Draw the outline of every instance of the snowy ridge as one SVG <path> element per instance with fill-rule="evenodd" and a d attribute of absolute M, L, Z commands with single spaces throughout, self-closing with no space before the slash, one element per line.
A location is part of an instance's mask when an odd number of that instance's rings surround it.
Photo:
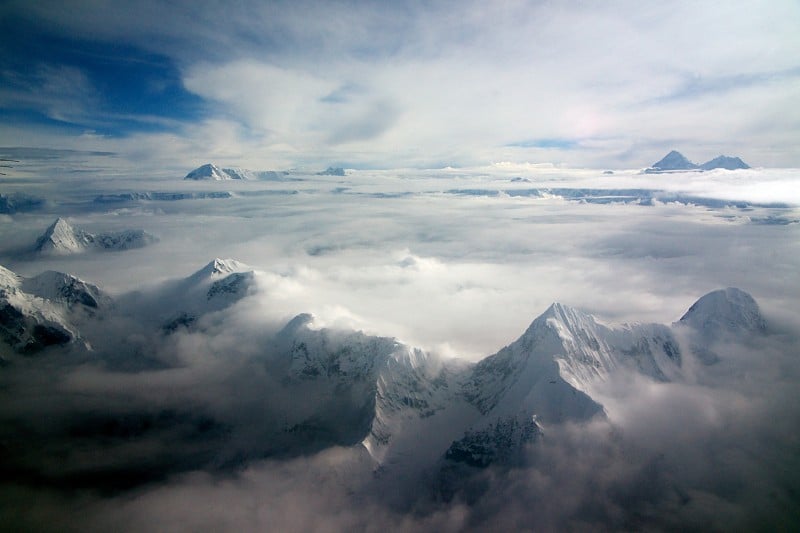
<path fill-rule="evenodd" d="M 607 348 L 599 344 L 596 333 L 599 327 L 590 317 L 560 304 L 554 304 L 531 324 L 527 331 L 515 342 L 476 364 L 465 390 L 466 398 L 484 414 L 495 416 L 515 416 L 520 409 L 539 416 L 542 421 L 557 423 L 567 420 L 585 420 L 602 411 L 601 407 L 580 390 L 587 375 L 591 378 L 602 376 L 611 365 Z M 572 373 L 562 372 L 562 368 L 572 368 Z"/>
<path fill-rule="evenodd" d="M 209 180 L 214 181 L 237 180 L 246 179 L 241 173 L 237 172 L 233 169 L 222 169 L 213 164 L 209 163 L 201 166 L 189 172 L 184 178 L 186 180 Z"/>
<path fill-rule="evenodd" d="M 28 293 L 50 301 L 63 303 L 69 307 L 80 305 L 94 309 L 111 306 L 111 298 L 96 286 L 88 283 L 74 276 L 54 271 L 46 271 L 34 277 L 26 279 L 21 283 L 21 288 Z"/>
<path fill-rule="evenodd" d="M 256 171 L 235 167 L 221 168 L 211 163 L 207 163 L 189 172 L 183 180 L 206 181 L 252 180 L 282 180 L 291 173 L 284 171 Z"/>
<path fill-rule="evenodd" d="M 24 278 L 0 266 L 0 340 L 15 352 L 29 354 L 37 352 L 49 346 L 66 344 L 82 338 L 76 325 L 94 316 L 97 311 L 110 308 L 112 299 L 97 287 L 68 274 L 51 271 L 45 272 L 32 278 Z"/>
<path fill-rule="evenodd" d="M 556 302 L 535 319 L 517 340 L 477 363 L 445 359 L 387 337 L 371 336 L 358 331 L 314 327 L 312 315 L 300 313 L 264 343 L 259 361 L 269 378 L 269 386 L 281 391 L 277 397 L 304 398 L 303 402 L 266 406 L 264 416 L 275 423 L 265 435 L 264 450 L 310 450 L 331 445 L 362 445 L 383 472 L 402 476 L 442 461 L 477 469 L 492 464 L 513 464 L 520 452 L 550 426 L 568 421 L 581 422 L 604 414 L 603 407 L 592 396 L 594 386 L 620 372 L 630 372 L 654 381 L 681 381 L 685 357 L 695 354 L 702 363 L 712 364 L 714 344 L 730 335 L 739 340 L 764 333 L 767 327 L 754 299 L 742 290 L 730 288 L 711 292 L 698 300 L 676 324 L 631 324 L 610 328 L 582 311 Z M 0 266 L 0 348 L 26 354 L 82 338 L 79 329 L 88 320 L 101 319 L 112 307 L 112 300 L 97 287 L 67 274 L 49 271 L 27 280 Z M 114 301 L 113 308 L 145 309 L 148 316 L 133 316 L 138 324 L 148 325 L 156 335 L 171 335 L 185 327 L 202 331 L 206 323 L 224 327 L 228 308 L 259 289 L 256 272 L 237 260 L 216 258 L 188 277 L 164 285 L 152 292 Z"/>
<path fill-rule="evenodd" d="M 121 251 L 143 247 L 159 241 L 156 237 L 142 230 L 125 230 L 118 232 L 111 232 L 96 234 L 92 234 L 73 227 L 64 218 L 59 218 L 36 240 L 35 251 L 43 254 L 60 255 L 67 255 L 81 253 L 89 250 L 112 251 Z"/>

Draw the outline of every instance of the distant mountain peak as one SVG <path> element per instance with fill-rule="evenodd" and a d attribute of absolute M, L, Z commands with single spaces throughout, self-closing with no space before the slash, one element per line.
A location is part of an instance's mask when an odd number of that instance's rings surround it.
<path fill-rule="evenodd" d="M 732 157 L 721 155 L 699 166 L 701 169 L 706 170 L 718 169 L 719 168 L 728 170 L 747 169 L 751 167 L 738 157 Z"/>
<path fill-rule="evenodd" d="M 226 259 L 216 258 L 208 264 L 206 268 L 210 270 L 211 274 L 223 274 L 223 275 L 236 272 L 247 267 L 243 264 L 233 259 Z"/>
<path fill-rule="evenodd" d="M 743 334 L 762 333 L 766 332 L 766 323 L 756 302 L 751 295 L 741 289 L 729 287 L 711 292 L 703 296 L 694 303 L 682 317 L 679 323 L 691 326 L 701 334 L 713 339 L 726 334 L 731 334 L 739 336 Z"/>
<path fill-rule="evenodd" d="M 738 157 L 732 157 L 721 155 L 700 165 L 695 164 L 689 160 L 678 151 L 672 150 L 664 157 L 645 170 L 646 173 L 664 173 L 682 171 L 698 171 L 711 170 L 720 168 L 729 170 L 744 169 L 751 168 L 747 164 Z"/>
<path fill-rule="evenodd" d="M 663 158 L 652 165 L 652 169 L 659 171 L 690 170 L 694 170 L 699 168 L 698 165 L 690 161 L 682 154 L 676 150 L 672 150 Z"/>
<path fill-rule="evenodd" d="M 186 180 L 208 180 L 213 181 L 242 180 L 247 179 L 246 172 L 240 169 L 221 168 L 211 163 L 207 163 L 189 172 L 184 178 Z"/>
<path fill-rule="evenodd" d="M 44 234 L 37 239 L 35 250 L 41 252 L 45 252 L 59 254 L 67 254 L 79 252 L 84 250 L 90 246 L 91 240 L 85 232 L 75 229 L 63 218 L 59 217 L 45 230 Z"/>
<path fill-rule="evenodd" d="M 247 265 L 234 259 L 230 259 L 214 258 L 214 259 L 190 276 L 189 279 L 195 281 L 199 281 L 207 279 L 214 279 L 227 276 L 233 273 L 242 272 L 251 270 Z"/>

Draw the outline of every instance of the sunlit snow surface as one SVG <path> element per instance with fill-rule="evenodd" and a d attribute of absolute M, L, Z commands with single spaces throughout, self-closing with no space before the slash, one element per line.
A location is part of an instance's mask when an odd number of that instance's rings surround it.
<path fill-rule="evenodd" d="M 0 413 L 7 422 L 2 444 L 45 478 L 24 472 L 0 488 L 17 524 L 57 530 L 159 529 L 318 530 L 723 529 L 797 524 L 798 333 L 800 329 L 800 170 L 761 169 L 644 175 L 636 171 L 570 170 L 546 166 L 502 164 L 476 169 L 357 171 L 334 177 L 301 171 L 262 173 L 270 179 L 195 182 L 176 176 L 107 176 L 105 170 L 48 169 L 23 162 L 1 183 L 0 193 L 42 199 L 14 213 L 0 215 L 0 264 L 14 272 L 3 276 L 10 300 L 32 309 L 30 321 L 63 326 L 70 338 L 33 356 L 10 354 L 0 371 L 7 396 Z M 159 239 L 146 248 L 53 257 L 34 253 L 35 241 L 58 216 L 93 235 L 140 228 Z M 678 323 L 698 297 L 724 287 L 739 287 L 755 298 L 761 311 L 742 337 L 713 334 L 706 339 L 685 328 L 741 324 L 724 313 L 752 301 L 733 289 L 714 294 Z M 97 306 L 78 311 L 51 303 L 67 287 L 88 293 Z M 28 455 L 14 431 L 36 443 Z M 507 462 L 484 470 L 483 455 Z"/>

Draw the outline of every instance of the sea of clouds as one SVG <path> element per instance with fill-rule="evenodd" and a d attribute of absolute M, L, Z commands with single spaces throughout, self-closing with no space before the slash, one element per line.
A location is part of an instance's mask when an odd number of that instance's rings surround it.
<path fill-rule="evenodd" d="M 478 169 L 351 171 L 345 177 L 292 174 L 279 181 L 194 183 L 139 175 L 106 180 L 102 174 L 74 177 L 60 168 L 43 178 L 22 178 L 7 187 L 47 199 L 43 209 L 0 217 L 0 263 L 27 277 L 48 269 L 70 272 L 139 307 L 138 313 L 157 313 L 164 283 L 190 275 L 215 257 L 233 257 L 256 269 L 257 290 L 232 307 L 206 317 L 201 330 L 154 337 L 131 314 L 95 326 L 95 357 L 70 361 L 70 353 L 52 354 L 0 369 L 4 446 L 18 453 L 20 434 L 36 443 L 23 459 L 57 480 L 97 464 L 97 479 L 80 485 L 6 481 L 0 486 L 4 523 L 50 530 L 297 530 L 527 530 L 668 529 L 710 530 L 790 528 L 798 524 L 798 410 L 800 302 L 800 206 L 794 170 L 766 170 L 650 175 L 516 165 L 497 165 Z M 586 424 L 548 427 L 520 465 L 477 472 L 445 498 L 424 481 L 382 479 L 359 447 L 334 446 L 290 457 L 236 460 L 269 453 L 266 429 L 282 410 L 302 409 L 303 399 L 284 397 L 264 366 L 274 334 L 297 313 L 313 313 L 316 327 L 350 329 L 397 339 L 443 356 L 476 361 L 515 340 L 551 302 L 558 301 L 588 311 L 604 322 L 674 322 L 705 292 L 730 285 L 752 293 L 769 323 L 769 335 L 749 343 L 720 347 L 720 363 L 699 369 L 681 383 L 656 383 L 634 375 L 620 375 L 592 390 L 609 417 Z M 58 215 L 88 232 L 141 228 L 160 237 L 158 244 L 127 252 L 56 257 L 35 256 L 32 243 Z M 117 420 L 147 412 L 157 421 L 142 437 L 98 446 L 59 429 L 78 420 Z M 96 202 L 98 195 L 138 192 L 231 192 L 230 198 Z M 122 465 L 146 474 L 122 487 L 102 474 Z M 122 362 L 139 357 L 148 363 L 129 369 Z"/>

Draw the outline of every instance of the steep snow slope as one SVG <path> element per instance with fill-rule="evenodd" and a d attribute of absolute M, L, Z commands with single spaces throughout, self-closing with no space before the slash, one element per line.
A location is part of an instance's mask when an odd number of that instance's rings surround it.
<path fill-rule="evenodd" d="M 77 327 L 84 321 L 92 319 L 98 311 L 107 310 L 112 304 L 111 298 L 95 286 L 68 274 L 51 271 L 26 279 L 0 266 L 0 341 L 13 351 L 28 354 L 37 352 L 49 346 L 67 344 L 81 337 Z M 0 354 L 4 351 L 0 345 Z"/>
<path fill-rule="evenodd" d="M 242 179 L 241 175 L 228 173 L 227 169 L 222 169 L 213 164 L 209 163 L 201 166 L 189 172 L 184 178 L 186 180 L 206 180 L 219 181 L 237 179 Z"/>
<path fill-rule="evenodd" d="M 67 221 L 62 218 L 58 218 L 52 225 L 47 228 L 43 235 L 38 238 L 35 246 L 35 250 L 43 253 L 64 254 L 79 253 L 84 251 L 92 246 L 92 241 L 86 232 L 75 230 Z"/>
<path fill-rule="evenodd" d="M 46 271 L 34 277 L 23 280 L 20 286 L 25 292 L 53 302 L 60 302 L 70 308 L 80 305 L 86 308 L 96 309 L 101 308 L 108 308 L 111 304 L 111 298 L 96 286 L 71 275 L 53 271 Z"/>

